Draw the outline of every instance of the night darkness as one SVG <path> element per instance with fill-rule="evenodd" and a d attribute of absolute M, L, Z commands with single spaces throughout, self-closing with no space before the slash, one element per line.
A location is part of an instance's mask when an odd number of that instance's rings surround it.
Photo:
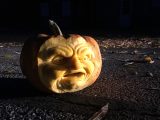
<path fill-rule="evenodd" d="M 0 8 L 0 13 L 1 17 L 0 22 L 0 27 L 3 31 L 3 28 L 7 29 L 32 30 L 37 30 L 42 31 L 48 29 L 48 19 L 52 19 L 57 22 L 62 29 L 69 30 L 75 30 L 79 29 L 81 30 L 85 29 L 95 31 L 129 31 L 155 33 L 159 32 L 160 22 L 159 24 L 160 18 L 160 2 L 157 0 L 100 0 L 102 1 L 94 0 L 80 0 L 76 1 L 72 0 L 41 0 L 36 2 L 27 0 L 21 1 L 14 0 L 14 1 L 9 0 L 1 1 Z"/>
<path fill-rule="evenodd" d="M 1 0 L 0 5 L 0 120 L 87 120 L 93 120 L 93 118 L 101 120 L 156 120 L 160 119 L 160 32 L 160 0 Z M 52 76 L 53 69 L 63 71 L 64 66 L 80 66 L 69 71 L 73 71 L 77 68 L 78 74 L 74 73 L 68 76 L 76 78 L 73 83 L 79 78 L 80 72 L 86 69 L 86 73 L 90 73 L 89 68 L 101 69 L 91 66 L 92 61 L 95 61 L 101 57 L 95 55 L 98 53 L 98 49 L 92 39 L 87 39 L 84 35 L 93 37 L 98 43 L 102 57 L 102 66 L 101 72 L 94 84 L 82 90 L 73 93 L 57 94 L 54 93 L 50 94 L 42 92 L 31 84 L 30 81 L 41 84 L 40 80 L 34 78 L 39 78 L 37 60 L 38 56 L 39 48 L 44 48 L 46 58 L 43 64 L 47 66 L 45 74 Z M 64 33 L 73 34 L 80 34 L 82 37 L 75 35 L 77 39 L 69 38 L 64 42 L 59 42 L 60 37 L 56 39 L 55 36 L 45 36 L 50 35 L 51 31 L 49 27 L 49 19 L 54 20 L 59 26 L 62 31 L 64 38 L 69 37 Z M 93 47 L 90 52 L 84 52 L 89 47 L 77 47 L 77 43 L 82 43 L 76 41 L 76 49 L 80 54 L 77 58 L 76 52 L 72 52 L 72 56 L 66 57 L 71 52 L 69 48 L 73 49 L 74 42 L 66 42 L 72 40 L 86 40 L 87 43 Z M 53 40 L 49 37 L 54 37 L 53 41 L 57 40 L 57 49 L 62 48 L 59 53 L 67 54 L 66 56 L 60 55 L 51 55 L 58 51 L 54 45 L 42 44 L 44 41 Z M 95 51 L 93 60 L 87 57 Z M 83 65 L 86 59 L 89 60 L 89 64 Z M 37 33 L 44 33 L 41 37 L 37 37 Z M 29 70 L 27 76 L 22 72 Z M 72 60 L 75 65 L 69 65 L 73 63 L 67 61 Z M 52 68 L 52 64 L 57 67 Z M 64 75 L 65 80 L 68 75 Z M 72 59 L 76 56 L 77 60 Z M 97 76 L 98 71 L 93 77 Z M 109 105 L 104 109 L 105 105 Z M 58 74 L 53 74 L 54 77 Z M 56 57 L 58 58 L 56 63 Z M 58 68 L 58 65 L 62 66 Z"/>

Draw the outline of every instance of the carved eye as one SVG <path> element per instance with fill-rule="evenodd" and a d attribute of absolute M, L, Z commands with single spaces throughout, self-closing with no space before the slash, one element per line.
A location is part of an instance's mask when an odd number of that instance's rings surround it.
<path fill-rule="evenodd" d="M 91 58 L 91 54 L 86 54 L 83 58 L 83 60 L 90 60 Z"/>
<path fill-rule="evenodd" d="M 52 59 L 52 63 L 59 64 L 59 63 L 63 63 L 64 61 L 64 57 L 60 56 L 56 56 Z"/>

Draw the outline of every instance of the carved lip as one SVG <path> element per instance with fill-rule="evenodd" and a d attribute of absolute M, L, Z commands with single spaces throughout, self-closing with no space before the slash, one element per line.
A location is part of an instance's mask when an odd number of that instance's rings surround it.
<path fill-rule="evenodd" d="M 72 77 L 77 76 L 81 76 L 86 74 L 85 70 L 74 70 L 70 72 L 65 74 L 64 77 L 71 77 L 74 76 Z"/>

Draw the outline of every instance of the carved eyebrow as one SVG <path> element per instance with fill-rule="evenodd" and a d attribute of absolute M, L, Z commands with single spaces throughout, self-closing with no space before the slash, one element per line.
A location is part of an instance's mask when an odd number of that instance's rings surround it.
<path fill-rule="evenodd" d="M 65 57 L 69 57 L 73 55 L 73 51 L 71 47 L 67 46 L 59 46 L 55 47 L 55 53 L 58 53 L 56 54 L 61 55 Z"/>
<path fill-rule="evenodd" d="M 40 52 L 39 51 L 38 57 L 42 59 L 47 59 L 51 57 L 54 53 L 55 52 L 54 48 L 49 48 L 44 50 Z"/>
<path fill-rule="evenodd" d="M 42 51 L 38 54 L 38 57 L 44 60 L 46 60 L 52 58 L 57 55 L 64 56 L 65 57 L 69 57 L 73 55 L 73 50 L 68 46 L 56 46 L 58 47 L 49 48 Z"/>
<path fill-rule="evenodd" d="M 91 50 L 90 49 L 87 45 L 79 45 L 81 46 L 77 46 L 77 51 L 76 49 L 77 53 L 78 54 L 89 54 L 87 53 L 91 54 Z"/>

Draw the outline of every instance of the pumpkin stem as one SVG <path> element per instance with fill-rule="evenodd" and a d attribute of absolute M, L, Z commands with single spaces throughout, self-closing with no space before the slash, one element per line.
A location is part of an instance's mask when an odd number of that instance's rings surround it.
<path fill-rule="evenodd" d="M 49 24 L 53 34 L 56 36 L 59 35 L 63 36 L 62 32 L 59 27 L 53 20 L 49 20 Z"/>

